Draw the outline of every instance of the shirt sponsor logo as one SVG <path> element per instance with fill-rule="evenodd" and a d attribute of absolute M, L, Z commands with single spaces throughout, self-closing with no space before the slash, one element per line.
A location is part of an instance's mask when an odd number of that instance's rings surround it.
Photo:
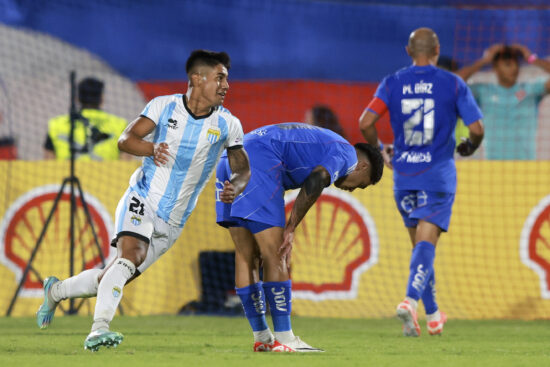
<path fill-rule="evenodd" d="M 425 153 L 417 152 L 403 152 L 399 158 L 395 161 L 397 162 L 416 163 L 429 163 L 432 161 L 432 157 L 430 153 L 430 152 Z"/>
<path fill-rule="evenodd" d="M 267 132 L 267 130 L 265 129 L 257 129 L 253 131 L 249 134 L 252 134 L 260 136 L 264 136 Z"/>

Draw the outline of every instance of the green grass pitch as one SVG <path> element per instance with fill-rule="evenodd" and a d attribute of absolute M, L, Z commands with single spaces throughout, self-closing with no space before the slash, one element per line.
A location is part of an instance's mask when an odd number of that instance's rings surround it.
<path fill-rule="evenodd" d="M 312 345 L 326 349 L 325 353 L 303 354 L 253 353 L 251 333 L 245 318 L 159 316 L 147 317 L 116 317 L 111 326 L 126 336 L 119 348 L 105 349 L 92 353 L 83 349 L 83 342 L 91 324 L 91 317 L 70 317 L 57 317 L 47 331 L 38 329 L 33 318 L 0 318 L 0 366 L 76 367 L 85 366 L 191 366 L 205 367 L 212 366 L 329 366 L 333 367 L 356 366 L 484 366 L 550 366 L 550 321 L 475 321 L 449 320 L 443 336 L 429 336 L 423 327 L 423 335 L 418 338 L 406 338 L 400 335 L 400 323 L 395 319 L 369 320 L 294 318 L 293 325 L 296 334 Z"/>

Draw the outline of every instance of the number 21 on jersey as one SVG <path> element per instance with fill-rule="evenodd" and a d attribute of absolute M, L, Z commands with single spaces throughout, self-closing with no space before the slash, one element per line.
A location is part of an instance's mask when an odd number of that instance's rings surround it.
<path fill-rule="evenodd" d="M 433 142 L 434 128 L 434 100 L 431 98 L 409 98 L 401 100 L 401 111 L 404 115 L 408 115 L 412 113 L 412 116 L 405 121 L 403 126 L 405 137 L 405 144 L 412 146 L 429 145 Z M 422 123 L 422 130 L 415 130 L 414 128 Z"/>

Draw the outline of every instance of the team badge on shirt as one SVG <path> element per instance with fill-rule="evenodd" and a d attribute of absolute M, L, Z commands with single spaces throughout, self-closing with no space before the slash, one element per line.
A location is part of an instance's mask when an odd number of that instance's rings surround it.
<path fill-rule="evenodd" d="M 135 215 L 134 214 L 131 218 L 132 225 L 133 223 L 135 226 L 139 226 L 140 225 L 142 220 L 141 219 L 141 218 Z"/>
<path fill-rule="evenodd" d="M 527 94 L 525 90 L 523 88 L 515 93 L 516 99 L 517 97 L 518 102 L 520 102 L 525 98 Z"/>
<path fill-rule="evenodd" d="M 209 128 L 207 132 L 207 138 L 210 144 L 215 144 L 220 138 L 221 131 L 217 128 Z"/>

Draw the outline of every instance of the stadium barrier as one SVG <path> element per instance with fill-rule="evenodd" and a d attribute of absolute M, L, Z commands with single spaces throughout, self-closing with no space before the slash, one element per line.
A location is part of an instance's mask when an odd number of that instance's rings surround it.
<path fill-rule="evenodd" d="M 442 236 L 435 262 L 439 305 L 450 317 L 463 319 L 508 318 L 532 319 L 550 318 L 550 161 L 462 161 L 458 163 L 458 189 L 449 233 Z M 396 209 L 393 199 L 391 173 L 386 171 L 381 182 L 374 187 L 349 193 L 330 188 L 310 211 L 296 234 L 292 270 L 294 289 L 293 312 L 301 316 L 362 318 L 391 317 L 404 294 L 411 250 L 408 236 Z M 185 304 L 201 297 L 199 255 L 201 251 L 231 251 L 232 245 L 228 232 L 215 224 L 214 197 L 215 192 L 213 178 L 202 195 L 181 236 L 170 251 L 136 281 L 126 287 L 122 305 L 127 315 L 174 314 Z M 0 180 L 0 232 L 0 278 L 4 280 L 0 295 L 0 311 L 5 312 L 52 201 L 52 196 L 68 169 L 68 163 L 51 161 L 0 161 L 0 172 L 8 172 Z M 103 249 L 114 255 L 109 241 L 113 233 L 113 216 L 117 203 L 127 186 L 128 179 L 139 162 L 80 162 L 77 172 L 86 191 Z M 68 203 L 65 199 L 33 264 L 42 278 L 52 274 L 65 278 L 68 274 Z M 13 316 L 32 316 L 41 302 L 41 286 L 36 274 L 32 272 L 13 310 Z M 98 265 L 96 252 L 91 243 L 91 236 L 79 208 L 77 219 L 78 241 L 76 270 Z M 93 314 L 94 298 L 79 310 L 84 314 Z M 34 180 L 24 179 L 29 171 L 34 173 Z M 293 192 L 286 197 L 288 205 L 292 204 Z"/>

